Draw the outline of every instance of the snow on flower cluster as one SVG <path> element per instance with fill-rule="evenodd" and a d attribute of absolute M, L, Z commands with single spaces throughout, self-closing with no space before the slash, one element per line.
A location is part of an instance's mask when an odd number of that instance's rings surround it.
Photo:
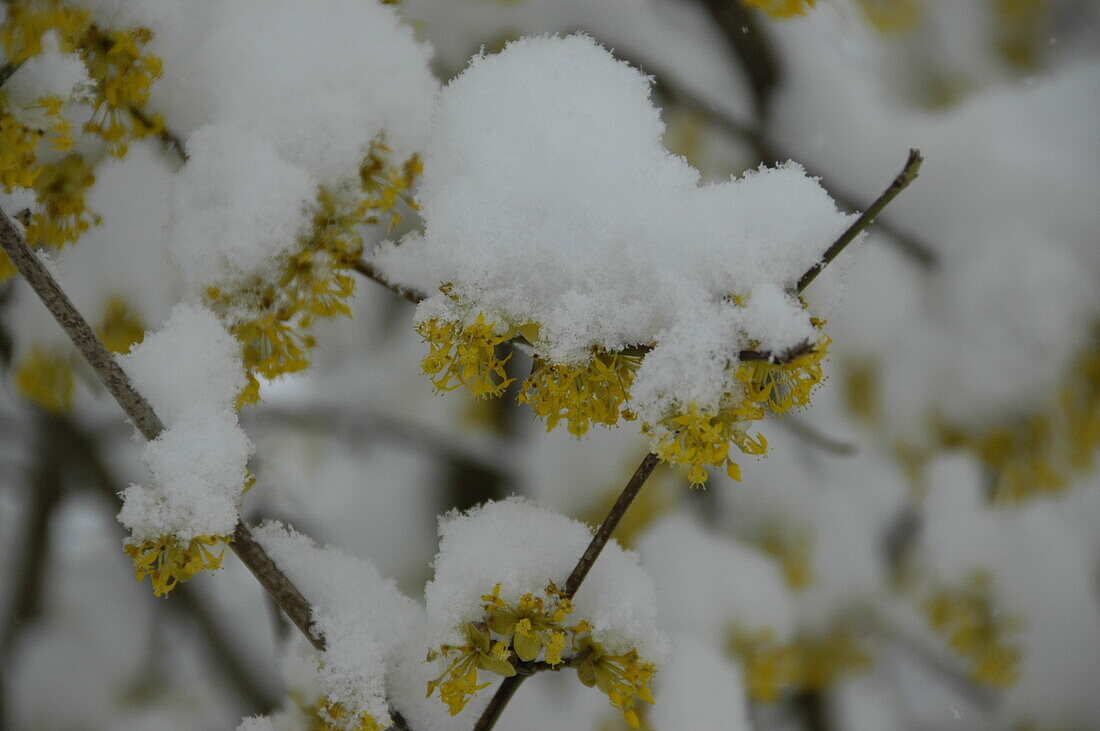
<path fill-rule="evenodd" d="M 435 574 L 424 590 L 429 634 L 440 649 L 431 655 L 440 676 L 428 684 L 456 715 L 483 686 L 478 684 L 478 669 L 506 677 L 515 673 L 515 663 L 541 660 L 554 667 L 563 663 L 576 668 L 582 683 L 599 688 L 636 728 L 639 718 L 633 709 L 635 697 L 653 702 L 647 686 L 655 665 L 667 653 L 667 641 L 657 628 L 654 588 L 634 553 L 623 550 L 615 541 L 609 543 L 574 598 L 564 594 L 565 581 L 592 538 L 589 527 L 517 497 L 480 506 L 466 513 L 450 512 L 440 522 L 440 547 L 434 563 Z"/>
<path fill-rule="evenodd" d="M 96 0 L 81 9 L 57 3 L 16 3 L 2 20 L 4 57 L 20 64 L 0 100 L 0 178 L 6 211 L 27 213 L 26 236 L 32 245 L 61 246 L 93 235 L 100 224 L 127 227 L 113 217 L 152 223 L 137 242 L 171 263 L 171 270 L 129 281 L 123 305 L 138 331 L 157 324 L 164 315 L 137 310 L 148 293 L 168 291 L 203 301 L 220 316 L 240 343 L 249 378 L 239 402 L 258 401 L 260 380 L 306 369 L 315 343 L 311 327 L 316 319 L 347 315 L 367 225 L 397 223 L 415 205 L 410 198 L 438 84 L 429 69 L 430 47 L 417 41 L 392 6 L 349 0 L 194 2 Z M 102 153 L 84 138 L 103 138 L 112 156 L 124 157 L 131 148 L 162 148 L 153 194 L 168 198 L 140 211 L 127 201 L 95 200 Z M 45 343 L 20 358 L 21 392 L 49 408 L 60 411 L 71 403 L 72 364 L 61 349 Z M 102 277 L 97 266 L 83 287 L 96 290 L 90 315 L 105 308 L 112 277 Z M 0 279 L 12 272 L 6 258 L 0 256 Z M 163 176 L 171 179 L 167 192 L 158 184 Z M 74 142 L 73 130 L 90 133 Z M 128 172 L 148 174 L 144 165 Z M 57 377 L 43 380 L 50 367 Z"/>
<path fill-rule="evenodd" d="M 734 406 L 763 385 L 737 369 L 742 349 L 823 351 L 819 323 L 793 293 L 799 280 L 850 221 L 796 162 L 748 172 L 743 177 L 701 187 L 697 170 L 662 147 L 663 123 L 649 96 L 650 80 L 584 36 L 524 38 L 498 54 L 480 56 L 440 94 L 419 197 L 426 230 L 379 249 L 373 260 L 389 279 L 437 292 L 419 306 L 417 327 L 433 349 L 424 366 L 441 389 L 466 384 L 477 395 L 499 395 L 509 381 L 494 346 L 518 336 L 532 343 L 537 365 L 521 396 L 553 424 L 563 418 L 577 435 L 593 423 L 614 424 L 623 416 L 642 415 L 656 442 L 680 430 L 665 421 L 693 410 L 721 423 L 701 427 L 721 433 L 710 452 L 695 444 L 664 449 L 663 458 L 694 466 L 693 482 L 702 482 L 700 463 L 722 464 L 729 441 L 746 442 L 739 423 L 756 418 L 753 408 L 733 415 Z M 593 413 L 593 401 L 606 407 Z"/>
<path fill-rule="evenodd" d="M 217 564 L 199 544 L 210 546 L 233 532 L 238 519 L 238 503 L 248 480 L 247 462 L 254 447 L 239 425 L 232 403 L 245 381 L 237 344 L 211 312 L 195 305 L 178 304 L 162 328 L 146 337 L 123 362 L 138 391 L 146 396 L 166 425 L 159 437 L 143 446 L 142 458 L 151 473 L 150 485 L 132 485 L 122 492 L 123 506 L 118 519 L 130 530 L 129 549 L 140 577 L 150 573 L 157 594 L 167 593 L 177 580 L 186 580 L 193 570 Z M 191 548 L 186 564 L 178 567 L 172 562 L 185 556 L 173 554 L 173 546 Z"/>
<path fill-rule="evenodd" d="M 399 657 L 400 650 L 413 640 L 421 622 L 422 610 L 417 603 L 402 594 L 391 579 L 384 578 L 369 560 L 353 556 L 333 547 L 318 547 L 308 538 L 276 522 L 269 522 L 256 528 L 254 535 L 281 569 L 302 592 L 313 608 L 312 618 L 317 636 L 325 639 L 327 649 L 319 655 L 316 679 L 324 699 L 320 706 L 320 717 L 335 728 L 387 728 L 392 722 L 387 701 L 386 676 Z"/>

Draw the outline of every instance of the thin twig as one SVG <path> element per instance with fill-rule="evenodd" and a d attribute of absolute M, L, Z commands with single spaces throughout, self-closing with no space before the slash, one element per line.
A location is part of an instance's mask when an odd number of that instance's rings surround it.
<path fill-rule="evenodd" d="M 887 188 L 831 246 L 826 251 L 819 262 L 812 267 L 801 277 L 795 289 L 796 293 L 802 293 L 826 266 L 833 261 L 856 236 L 867 228 L 888 204 L 918 176 L 923 158 L 918 149 L 911 149 L 905 165 L 901 172 Z"/>
<path fill-rule="evenodd" d="M 167 148 L 176 153 L 182 162 L 186 162 L 189 158 L 181 138 L 170 130 L 162 125 L 156 135 Z M 148 116 L 143 109 L 136 105 L 131 105 L 127 108 L 130 115 L 147 127 L 150 128 L 155 127 L 153 119 Z"/>
<path fill-rule="evenodd" d="M 28 246 L 5 212 L 0 208 L 0 245 L 57 321 L 141 434 L 148 440 L 155 440 L 164 429 L 163 423 L 145 398 L 133 387 L 125 373 L 41 262 Z M 247 526 L 239 520 L 229 545 L 251 571 L 263 587 L 318 651 L 324 651 L 325 640 L 312 632 L 311 607 L 294 584 L 278 568 L 259 544 L 255 542 Z"/>
<path fill-rule="evenodd" d="M 721 130 L 747 144 L 760 161 L 770 165 L 789 160 L 794 156 L 772 144 L 759 127 L 739 120 L 706 99 L 685 87 L 675 86 L 660 78 L 657 88 L 675 102 L 687 105 L 703 115 Z M 938 266 L 939 259 L 933 247 L 909 233 L 902 230 L 888 220 L 877 220 L 876 227 L 888 236 L 887 241 L 925 270 Z M 831 182 L 828 187 L 830 194 L 840 207 L 850 212 L 860 209 L 854 197 Z M 825 177 L 807 164 L 807 174 L 819 178 Z"/>
<path fill-rule="evenodd" d="M 564 585 L 563 596 L 567 598 L 573 598 L 610 538 L 612 533 L 638 493 L 659 462 L 658 456 L 651 452 L 645 456 L 624 488 L 619 497 L 598 529 Z"/>
<path fill-rule="evenodd" d="M 775 419 L 774 423 L 785 429 L 798 438 L 819 449 L 838 455 L 851 456 L 858 452 L 857 446 L 851 443 L 835 439 L 796 416 L 787 415 L 781 418 Z"/>
<path fill-rule="evenodd" d="M 650 453 L 644 457 L 608 514 L 599 527 L 565 583 L 562 596 L 566 598 L 573 598 L 602 551 L 611 538 L 612 533 L 658 463 L 659 459 L 656 454 Z M 474 727 L 474 731 L 490 731 L 495 725 L 504 709 L 528 674 L 522 674 L 518 674 L 504 679 Z"/>
<path fill-rule="evenodd" d="M 388 289 L 414 304 L 417 304 L 427 298 L 427 295 L 419 292 L 407 287 L 389 282 L 378 272 L 376 267 L 371 262 L 361 259 L 354 266 L 355 270 L 362 275 Z"/>

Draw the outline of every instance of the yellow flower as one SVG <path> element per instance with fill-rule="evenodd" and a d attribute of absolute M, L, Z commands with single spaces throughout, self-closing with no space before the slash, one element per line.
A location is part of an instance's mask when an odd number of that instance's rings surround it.
<path fill-rule="evenodd" d="M 524 381 L 518 400 L 532 405 L 538 415 L 546 420 L 548 431 L 552 431 L 563 417 L 567 422 L 569 432 L 579 437 L 585 434 L 592 423 L 614 426 L 623 417 L 631 417 L 621 408 L 629 397 L 635 373 L 640 365 L 643 357 L 595 350 L 590 361 L 582 365 L 555 364 L 536 358 L 531 375 Z"/>
<path fill-rule="evenodd" d="M 808 9 L 813 7 L 817 0 L 742 0 L 746 5 L 762 10 L 773 18 L 789 18 L 805 14 Z"/>
<path fill-rule="evenodd" d="M 669 414 L 655 424 L 643 423 L 642 432 L 656 440 L 653 450 L 663 461 L 688 467 L 687 477 L 693 486 L 702 485 L 708 479 L 706 465 L 724 468 L 731 479 L 740 481 L 740 467 L 729 455 L 731 444 L 745 454 L 758 455 L 767 452 L 767 441 L 763 435 L 749 435 L 749 423 L 762 419 L 767 412 L 781 415 L 793 408 L 808 404 L 811 392 L 823 379 L 822 364 L 830 340 L 824 335 L 819 343 L 799 349 L 794 355 L 779 362 L 764 360 L 741 361 L 733 372 L 741 390 L 728 392 L 719 407 L 703 407 L 693 402 L 680 411 Z"/>
<path fill-rule="evenodd" d="M 640 719 L 634 707 L 636 699 L 654 704 L 654 699 L 648 685 L 655 672 L 654 666 L 641 660 L 635 649 L 621 655 L 608 655 L 603 647 L 588 636 L 581 640 L 580 660 L 576 666 L 578 677 L 583 684 L 589 687 L 596 687 L 608 697 L 610 703 L 621 711 L 626 722 L 634 729 L 640 728 Z"/>
<path fill-rule="evenodd" d="M 24 397 L 50 413 L 62 413 L 71 409 L 74 386 L 74 371 L 73 364 L 64 351 L 49 350 L 35 345 L 15 368 L 14 379 L 15 388 Z"/>
<path fill-rule="evenodd" d="M 944 638 L 952 649 L 970 662 L 972 677 L 977 681 L 1000 688 L 1011 686 L 1018 677 L 1020 650 L 1008 637 L 1019 627 L 1016 620 L 1002 616 L 994 605 L 991 576 L 983 571 L 974 571 L 966 583 L 939 588 L 928 595 L 921 606 L 932 629 Z"/>
<path fill-rule="evenodd" d="M 155 596 L 166 596 L 180 582 L 186 581 L 202 570 L 215 570 L 220 568 L 227 538 L 218 536 L 200 536 L 192 539 L 184 546 L 174 536 L 162 536 L 156 539 L 143 542 L 139 544 L 131 543 L 125 546 L 124 550 L 134 563 L 135 579 L 140 582 L 148 575 L 153 586 Z M 220 544 L 222 548 L 216 553 L 211 549 Z"/>
<path fill-rule="evenodd" d="M 514 608 L 498 597 L 502 585 L 497 584 L 492 593 L 482 596 L 490 629 L 497 634 L 507 637 L 511 636 L 514 650 L 521 661 L 528 662 L 535 660 L 542 651 L 546 649 L 546 662 L 552 666 L 562 662 L 561 652 L 567 635 L 561 625 L 565 617 L 573 611 L 571 600 L 559 595 L 556 586 L 551 582 L 545 594 L 558 600 L 549 604 L 541 598 L 528 593 L 521 597 Z"/>
<path fill-rule="evenodd" d="M 500 641 L 492 643 L 488 624 L 468 622 L 465 628 L 465 644 L 456 646 L 443 645 L 438 652 L 429 653 L 427 660 L 458 655 L 441 676 L 427 683 L 427 698 L 438 690 L 442 701 L 447 705 L 452 716 L 461 712 L 470 699 L 490 683 L 478 684 L 478 670 L 482 669 L 504 677 L 515 675 L 515 669 L 509 660 L 511 653 L 506 642 Z"/>
<path fill-rule="evenodd" d="M 422 369 L 429 375 L 438 390 L 450 391 L 464 384 L 476 397 L 499 396 L 513 380 L 507 377 L 505 366 L 511 354 L 502 359 L 497 357 L 497 347 L 512 337 L 513 331 L 498 332 L 497 323 L 488 323 L 482 311 L 471 325 L 463 326 L 457 322 L 441 322 L 436 319 L 427 320 L 417 325 L 417 331 L 429 345 L 429 354 L 422 362 Z"/>
<path fill-rule="evenodd" d="M 139 314 L 133 311 L 124 299 L 118 296 L 112 296 L 108 300 L 105 314 L 101 323 L 96 329 L 96 333 L 107 348 L 112 352 L 123 354 L 128 352 L 133 345 L 142 342 L 145 333 L 145 329 Z"/>
<path fill-rule="evenodd" d="M 382 731 L 382 728 L 373 717 L 365 712 L 354 719 L 349 718 L 349 714 L 342 704 L 325 699 L 311 715 L 312 721 L 308 731 Z"/>
<path fill-rule="evenodd" d="M 98 135 L 107 143 L 109 153 L 119 158 L 127 153 L 127 139 L 137 139 L 161 132 L 164 122 L 158 114 L 144 114 L 143 109 L 149 97 L 153 81 L 162 75 L 162 62 L 157 56 L 143 52 L 143 48 L 154 36 L 149 29 L 139 27 L 126 30 L 104 32 L 92 24 L 79 41 L 90 76 L 98 82 L 92 118 L 84 126 L 85 131 Z"/>
<path fill-rule="evenodd" d="M 40 210 L 34 212 L 26 229 L 26 240 L 32 246 L 44 245 L 59 249 L 66 243 L 75 242 L 84 231 L 100 222 L 99 217 L 85 209 L 85 192 L 95 181 L 95 176 L 80 154 L 70 154 L 55 163 L 47 163 L 40 166 L 35 174 L 33 185 Z"/>

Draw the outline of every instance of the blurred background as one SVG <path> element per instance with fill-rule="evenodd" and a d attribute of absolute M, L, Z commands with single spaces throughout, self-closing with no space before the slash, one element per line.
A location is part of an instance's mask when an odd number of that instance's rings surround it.
<path fill-rule="evenodd" d="M 738 728 L 722 714 L 743 714 L 753 729 L 1100 729 L 1100 479 L 1093 468 L 1100 437 L 1100 5 L 1091 0 L 820 0 L 804 17 L 773 17 L 781 0 L 403 0 L 399 10 L 434 47 L 438 78 L 450 79 L 479 48 L 491 53 L 521 35 L 584 31 L 654 77 L 654 96 L 667 126 L 666 144 L 713 180 L 791 158 L 805 164 L 843 208 L 860 209 L 881 192 L 915 146 L 926 155 L 920 179 L 882 215 L 864 243 L 823 275 L 845 279 L 845 302 L 825 327 L 832 341 L 826 380 L 809 410 L 763 424 L 771 449 L 766 458 L 745 458 L 741 484 L 714 473 L 705 490 L 690 490 L 681 473 L 661 467 L 617 533 L 654 575 L 676 656 L 654 683 L 658 703 L 643 719 L 651 729 Z M 235 557 L 159 600 L 135 580 L 121 544 L 116 493 L 144 475 L 131 429 L 89 373 L 79 372 L 71 410 L 49 412 L 22 397 L 10 373 L 18 313 L 36 303 L 10 281 L 0 289 L 0 727 L 19 729 L 224 729 L 284 701 L 278 649 L 291 633 Z M 318 325 L 315 363 L 305 374 L 264 385 L 263 403 L 241 414 L 257 450 L 252 466 L 262 487 L 245 498 L 247 521 L 278 517 L 316 539 L 368 557 L 410 596 L 420 597 L 435 552 L 437 515 L 516 493 L 593 524 L 599 522 L 648 446 L 634 429 L 594 430 L 578 441 L 561 429 L 550 434 L 513 396 L 477 402 L 464 390 L 439 395 L 418 369 L 427 348 L 412 329 L 413 306 L 373 282 L 361 280 L 352 317 Z M 601 696 L 555 675 L 526 684 L 499 726 L 511 729 L 626 728 Z M 522 380 L 531 363 L 518 351 L 508 365 Z"/>

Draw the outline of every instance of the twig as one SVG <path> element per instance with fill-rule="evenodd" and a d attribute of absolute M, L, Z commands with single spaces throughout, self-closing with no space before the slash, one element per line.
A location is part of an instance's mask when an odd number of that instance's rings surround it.
<path fill-rule="evenodd" d="M 194 621 L 212 656 L 217 661 L 212 664 L 230 686 L 235 687 L 239 695 L 249 703 L 253 712 L 268 712 L 277 704 L 252 672 L 244 659 L 238 656 L 230 639 L 207 610 L 205 602 L 186 584 L 178 584 L 172 594 L 181 602 L 182 607 L 170 602 L 170 607 L 184 610 L 184 614 Z M 55 433 L 51 434 L 52 444 L 63 445 L 65 458 L 86 474 L 81 475 L 102 497 L 115 500 L 120 490 L 120 484 L 106 463 L 93 434 L 100 435 L 96 429 L 82 426 L 70 417 L 55 417 L 51 423 Z M 123 526 L 117 524 L 120 532 Z"/>
<path fill-rule="evenodd" d="M 573 598 L 605 546 L 610 540 L 612 533 L 658 463 L 659 459 L 656 454 L 650 453 L 644 457 L 608 514 L 597 530 L 588 546 L 565 583 L 562 596 L 566 598 Z M 490 731 L 495 725 L 504 709 L 528 674 L 518 673 L 504 679 L 474 727 L 474 731 Z"/>
<path fill-rule="evenodd" d="M 362 275 L 388 289 L 414 304 L 417 304 L 427 298 L 427 295 L 403 286 L 389 282 L 378 272 L 376 267 L 371 262 L 361 259 L 354 266 L 355 270 Z"/>
<path fill-rule="evenodd" d="M 189 158 L 181 138 L 163 125 L 157 134 L 157 136 L 166 147 L 176 153 L 182 162 L 186 162 Z M 130 115 L 147 127 L 151 128 L 155 125 L 153 121 L 138 105 L 131 105 L 127 108 Z"/>
<path fill-rule="evenodd" d="M 795 291 L 801 294 L 827 265 L 832 262 L 857 235 L 866 229 L 889 203 L 918 176 L 923 158 L 918 149 L 911 149 L 905 166 L 892 183 L 826 251 L 821 260 L 807 271 L 798 282 Z"/>
<path fill-rule="evenodd" d="M 567 598 L 573 598 L 610 538 L 612 533 L 648 478 L 659 462 L 658 456 L 651 452 L 644 457 L 608 514 L 597 530 L 585 552 L 580 558 L 565 584 L 562 595 Z"/>
<path fill-rule="evenodd" d="M 781 418 L 775 419 L 774 422 L 798 438 L 819 449 L 839 455 L 849 456 L 858 453 L 857 445 L 835 439 L 801 419 L 792 415 L 788 415 Z"/>
<path fill-rule="evenodd" d="M 791 159 L 792 155 L 776 147 L 767 139 L 760 127 L 742 122 L 716 106 L 710 101 L 686 88 L 672 85 L 664 79 L 658 79 L 657 88 L 674 101 L 689 106 L 702 114 L 721 130 L 747 144 L 762 163 L 773 164 Z M 932 247 L 886 220 L 876 221 L 877 228 L 888 236 L 888 241 L 925 270 L 938 266 L 939 258 Z M 834 200 L 843 208 L 850 212 L 860 209 L 848 191 L 839 190 L 834 182 L 829 184 L 829 191 Z M 806 166 L 808 174 L 815 177 L 824 177 L 810 166 Z"/>
<path fill-rule="evenodd" d="M 135 390 L 125 373 L 66 295 L 26 243 L 5 212 L 0 208 L 0 245 L 60 325 L 141 434 L 149 441 L 156 439 L 164 428 L 163 423 L 145 398 Z M 319 652 L 324 650 L 325 641 L 312 632 L 311 606 L 296 587 L 278 568 L 259 544 L 255 542 L 247 526 L 239 520 L 229 545 L 281 608 Z"/>

